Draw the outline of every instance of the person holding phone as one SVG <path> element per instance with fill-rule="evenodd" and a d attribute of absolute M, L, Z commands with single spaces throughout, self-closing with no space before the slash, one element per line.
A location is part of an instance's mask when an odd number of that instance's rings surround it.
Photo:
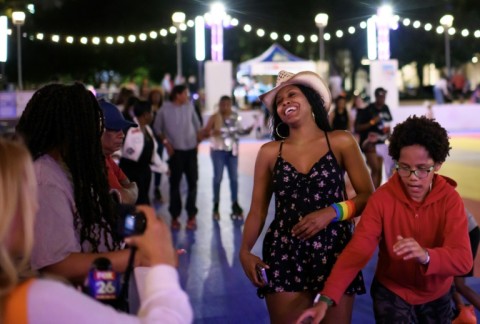
<path fill-rule="evenodd" d="M 21 142 L 0 138 L 0 208 L 1 212 L 0 223 L 0 293 L 0 323 L 70 323 L 74 324 L 115 322 L 120 323 L 191 323 L 193 315 L 187 294 L 180 287 L 178 274 L 175 268 L 177 261 L 176 253 L 173 247 L 170 230 L 164 222 L 157 218 L 153 209 L 146 206 L 137 206 L 138 210 L 146 214 L 147 226 L 144 234 L 126 238 L 127 243 L 138 248 L 138 257 L 149 264 L 151 268 L 136 268 L 136 276 L 140 286 L 141 308 L 137 316 L 118 312 L 109 306 L 100 303 L 65 283 L 55 279 L 35 276 L 29 269 L 29 260 L 34 242 L 34 225 L 39 204 L 38 198 L 39 194 L 32 159 L 27 149 Z M 59 307 L 59 305 L 70 305 L 73 307 Z"/>
<path fill-rule="evenodd" d="M 282 70 L 277 77 L 277 87 L 259 97 L 272 114 L 274 140 L 263 145 L 258 153 L 255 166 L 254 185 L 249 213 L 246 218 L 239 258 L 247 276 L 258 289 L 258 295 L 265 298 L 272 323 L 292 322 L 306 309 L 312 305 L 316 292 L 322 287 L 337 257 L 351 238 L 353 229 L 353 218 L 360 213 L 374 188 L 357 143 L 351 134 L 342 130 L 331 131 L 327 115 L 332 100 L 328 88 L 316 73 L 305 71 L 294 74 Z M 350 321 L 355 293 L 365 293 L 362 275 L 358 273 L 348 290 L 349 295 L 342 299 L 338 308 L 330 312 L 346 321 Z M 275 195 L 275 218 L 269 226 L 263 242 L 263 259 L 250 252 L 265 225 L 269 204 L 273 194 Z M 349 198 L 345 192 L 344 174 L 346 170 L 357 195 Z M 267 278 L 263 279 L 262 268 L 265 268 Z"/>

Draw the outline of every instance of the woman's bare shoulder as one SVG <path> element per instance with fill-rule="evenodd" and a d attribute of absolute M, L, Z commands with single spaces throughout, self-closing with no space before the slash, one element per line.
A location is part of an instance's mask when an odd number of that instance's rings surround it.
<path fill-rule="evenodd" d="M 265 143 L 261 146 L 258 154 L 264 156 L 262 157 L 267 157 L 279 155 L 278 154 L 281 142 L 279 141 L 271 141 L 266 143 Z"/>
<path fill-rule="evenodd" d="M 342 147 L 348 147 L 353 144 L 357 143 L 354 137 L 350 131 L 342 130 L 335 130 L 329 133 L 328 134 L 329 140 L 335 145 Z"/>

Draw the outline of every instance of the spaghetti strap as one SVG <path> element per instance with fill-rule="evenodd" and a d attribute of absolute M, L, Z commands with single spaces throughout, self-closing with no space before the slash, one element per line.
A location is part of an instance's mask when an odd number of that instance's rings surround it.
<path fill-rule="evenodd" d="M 284 143 L 284 140 L 282 140 L 279 148 L 278 157 L 281 157 L 282 148 Z"/>
<path fill-rule="evenodd" d="M 327 132 L 325 131 L 324 131 L 326 138 L 329 151 L 333 152 L 331 149 L 331 148 Z"/>
<path fill-rule="evenodd" d="M 342 174 L 342 185 L 344 200 L 348 200 L 348 195 L 347 193 L 345 181 L 343 173 Z M 327 143 L 329 150 L 330 151 L 332 155 L 334 155 L 333 150 L 332 152 L 331 148 L 327 132 L 326 131 L 324 132 L 326 137 Z"/>

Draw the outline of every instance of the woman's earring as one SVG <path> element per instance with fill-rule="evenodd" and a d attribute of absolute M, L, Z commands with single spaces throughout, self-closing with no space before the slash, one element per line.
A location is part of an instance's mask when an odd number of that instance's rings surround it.
<path fill-rule="evenodd" d="M 279 138 L 284 139 L 288 137 L 288 135 L 286 136 L 281 135 L 279 132 L 279 127 L 283 125 L 287 125 L 283 122 L 280 122 L 275 128 L 275 130 L 276 134 Z M 288 129 L 288 126 L 287 127 Z"/>
<path fill-rule="evenodd" d="M 313 111 L 311 112 L 313 113 L 311 113 L 314 121 L 316 121 L 316 117 Z"/>

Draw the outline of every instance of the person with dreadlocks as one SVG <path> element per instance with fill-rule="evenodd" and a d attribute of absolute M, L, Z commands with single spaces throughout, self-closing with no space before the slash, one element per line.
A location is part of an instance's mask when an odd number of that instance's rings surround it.
<path fill-rule="evenodd" d="M 129 250 L 120 250 L 121 240 L 116 233 L 116 222 L 113 201 L 110 195 L 104 156 L 102 152 L 101 137 L 104 127 L 104 121 L 101 109 L 95 97 L 80 82 L 72 85 L 51 84 L 43 87 L 34 93 L 22 114 L 16 129 L 19 134 L 23 136 L 33 158 L 39 196 L 39 208 L 35 225 L 35 239 L 31 259 L 31 269 L 62 276 L 76 284 L 81 284 L 86 276 L 93 261 L 100 256 L 107 257 L 112 262 L 113 270 L 121 272 L 125 271 L 129 254 Z"/>

